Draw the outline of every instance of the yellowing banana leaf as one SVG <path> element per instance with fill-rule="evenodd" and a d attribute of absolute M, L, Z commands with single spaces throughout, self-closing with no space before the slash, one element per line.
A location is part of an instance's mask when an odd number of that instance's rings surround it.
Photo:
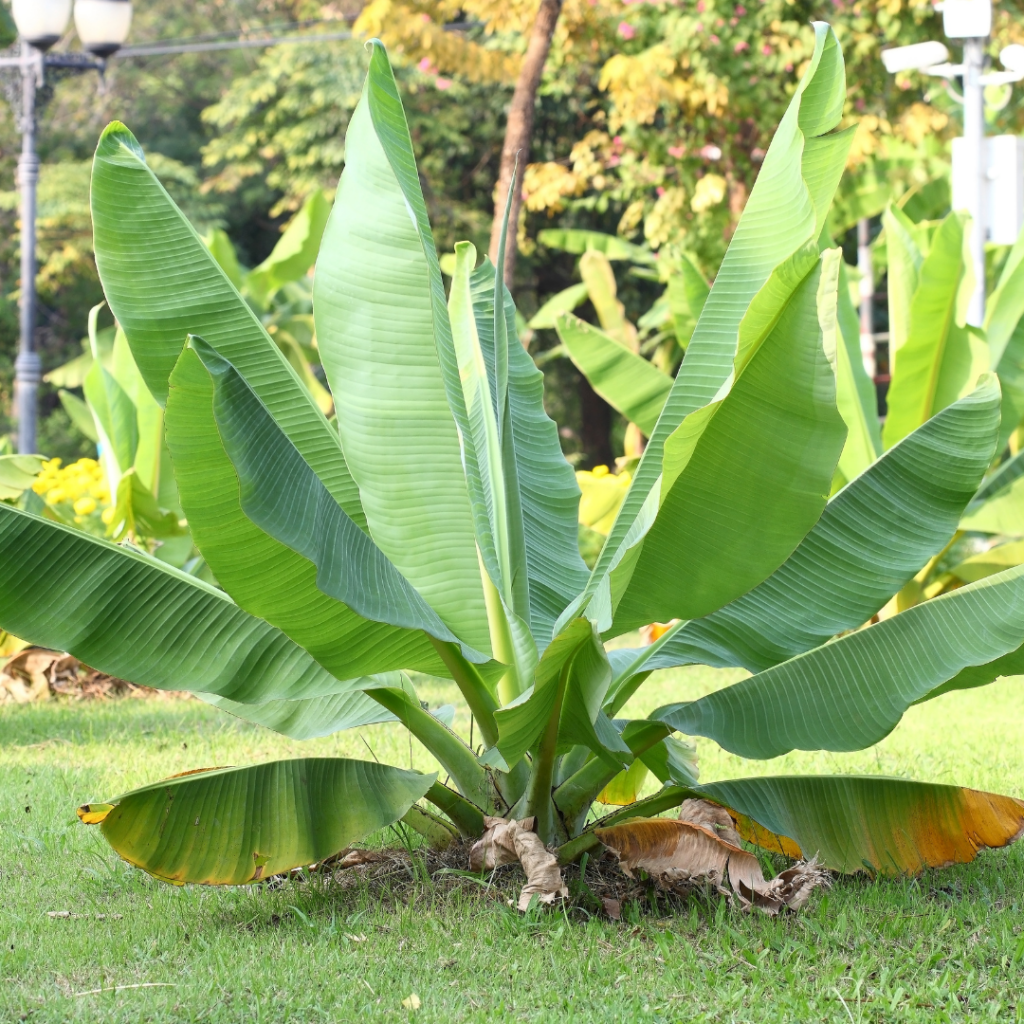
<path fill-rule="evenodd" d="M 885 446 L 889 447 L 943 408 L 975 387 L 979 375 L 989 369 L 989 352 L 983 334 L 965 325 L 966 303 L 973 286 L 964 252 L 968 221 L 963 215 L 952 213 L 940 225 L 932 241 L 931 249 L 921 264 L 918 283 L 910 302 L 908 336 L 894 359 L 892 381 L 887 396 L 888 412 L 883 435 Z"/>
<path fill-rule="evenodd" d="M 607 334 L 567 312 L 558 318 L 556 324 L 559 335 L 571 358 L 597 393 L 631 422 L 635 423 L 645 435 L 651 436 L 672 385 L 672 379 L 660 371 L 650 362 Z"/>
<path fill-rule="evenodd" d="M 805 857 L 816 856 L 824 866 L 846 873 L 866 872 L 884 875 L 916 874 L 924 869 L 971 862 L 983 848 L 1001 848 L 1018 839 L 1024 830 L 1024 800 L 969 789 L 874 776 L 794 776 L 755 778 L 707 784 L 699 787 L 700 794 L 748 817 L 770 832 L 796 843 Z M 742 837 L 750 841 L 766 839 L 753 829 Z"/>
<path fill-rule="evenodd" d="M 643 786 L 649 773 L 648 768 L 641 759 L 637 758 L 629 768 L 622 771 L 605 787 L 597 797 L 597 802 L 608 805 L 627 806 L 636 802 L 639 798 Z"/>
<path fill-rule="evenodd" d="M 587 250 L 581 257 L 579 263 L 580 273 L 604 332 L 632 352 L 638 352 L 639 345 L 636 327 L 626 318 L 624 305 L 618 299 L 615 275 L 607 256 L 596 250 Z"/>
<path fill-rule="evenodd" d="M 99 824 L 105 838 L 124 859 L 159 878 L 177 883 L 246 884 L 322 860 L 402 817 L 433 783 L 437 774 L 425 775 L 378 764 L 339 758 L 306 758 L 241 768 L 215 768 L 168 779 L 114 798 Z M 85 805 L 79 815 L 90 815 L 92 805 Z"/>
<path fill-rule="evenodd" d="M 321 359 L 336 402 L 340 436 L 375 544 L 451 630 L 479 651 L 491 651 L 477 543 L 475 512 L 487 520 L 483 494 L 474 510 L 466 480 L 479 485 L 479 474 L 452 340 L 441 275 L 414 162 L 406 121 L 384 48 L 375 42 L 363 95 L 349 123 L 346 145 L 347 159 L 323 241 L 314 282 L 314 311 Z"/>

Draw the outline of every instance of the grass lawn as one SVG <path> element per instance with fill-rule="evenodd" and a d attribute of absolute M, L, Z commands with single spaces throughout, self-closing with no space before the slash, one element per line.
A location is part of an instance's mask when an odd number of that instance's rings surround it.
<path fill-rule="evenodd" d="M 161 884 L 120 862 L 97 830 L 77 823 L 74 808 L 188 768 L 314 754 L 370 758 L 429 770 L 430 757 L 396 726 L 380 726 L 300 744 L 236 721 L 198 702 L 125 701 L 103 704 L 45 703 L 0 711 L 0 1021 L 101 1021 L 332 1022 L 377 1020 L 456 1021 L 836 1021 L 1024 1021 L 1024 845 L 984 854 L 974 863 L 910 879 L 872 882 L 862 877 L 842 880 L 798 915 L 775 919 L 730 910 L 722 901 L 697 894 L 672 914 L 648 904 L 627 906 L 620 924 L 572 910 L 520 915 L 472 881 L 456 887 L 408 882 L 400 899 L 363 888 L 291 882 L 280 888 L 205 889 Z M 707 780 L 765 773 L 850 771 L 903 775 L 1024 795 L 1024 679 L 1012 679 L 913 708 L 890 738 L 870 751 L 846 755 L 796 753 L 762 764 L 741 761 L 700 740 L 702 777 Z M 715 689 L 739 674 L 685 668 L 655 677 L 631 704 L 634 712 Z M 438 686 L 420 691 L 433 706 L 453 699 L 453 689 Z M 70 911 L 79 917 L 50 918 L 50 911 Z M 402 1007 L 415 992 L 420 1009 Z M 461 710 L 455 726 L 469 726 Z"/>

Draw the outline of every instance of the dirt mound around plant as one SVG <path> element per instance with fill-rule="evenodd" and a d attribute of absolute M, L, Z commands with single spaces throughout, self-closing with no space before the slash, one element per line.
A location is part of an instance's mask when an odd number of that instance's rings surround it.
<path fill-rule="evenodd" d="M 138 685 L 90 668 L 71 655 L 36 647 L 28 647 L 9 658 L 0 670 L 0 703 L 22 704 L 54 698 L 63 698 L 75 700 L 104 700 L 122 698 L 188 699 L 192 695 L 184 691 L 166 691 Z"/>

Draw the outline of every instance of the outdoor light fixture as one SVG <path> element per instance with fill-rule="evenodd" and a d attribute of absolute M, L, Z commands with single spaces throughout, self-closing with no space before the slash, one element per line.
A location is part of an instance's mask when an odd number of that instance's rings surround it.
<path fill-rule="evenodd" d="M 930 41 L 883 50 L 881 56 L 885 69 L 890 73 L 914 70 L 923 70 L 947 61 L 949 57 L 949 52 L 945 45 L 937 41 Z"/>
<path fill-rule="evenodd" d="M 37 49 L 45 52 L 58 41 L 66 30 L 71 14 L 72 0 L 13 0 L 12 11 L 14 21 L 21 37 Z"/>
<path fill-rule="evenodd" d="M 83 47 L 101 59 L 106 59 L 122 47 L 128 36 L 132 14 L 131 0 L 75 0 L 74 16 L 77 32 Z"/>

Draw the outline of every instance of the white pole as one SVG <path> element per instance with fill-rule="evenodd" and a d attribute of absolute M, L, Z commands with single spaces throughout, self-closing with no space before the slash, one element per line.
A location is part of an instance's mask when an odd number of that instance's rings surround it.
<path fill-rule="evenodd" d="M 17 423 L 17 446 L 19 454 L 33 454 L 36 450 L 37 394 L 41 376 L 41 360 L 34 344 L 36 312 L 36 258 L 35 249 L 36 191 L 39 167 L 35 144 L 35 94 L 39 62 L 30 44 L 22 41 L 22 102 L 21 125 L 23 146 L 18 165 L 18 184 L 21 194 L 21 259 L 20 348 L 15 364 L 15 396 Z"/>
<path fill-rule="evenodd" d="M 857 264 L 860 275 L 859 285 L 860 347 L 863 364 L 867 374 L 873 381 L 876 374 L 876 358 L 873 319 L 873 301 L 874 287 L 873 268 L 870 244 L 870 226 L 868 218 L 860 218 L 857 225 L 858 241 L 858 253 Z"/>
<path fill-rule="evenodd" d="M 984 112 L 983 86 L 980 81 L 984 58 L 982 38 L 966 38 L 964 43 L 963 105 L 965 180 L 967 184 L 967 208 L 972 218 L 969 246 L 975 273 L 975 289 L 968 308 L 967 323 L 977 326 L 983 326 L 985 311 L 985 257 L 987 168 L 985 159 Z"/>

